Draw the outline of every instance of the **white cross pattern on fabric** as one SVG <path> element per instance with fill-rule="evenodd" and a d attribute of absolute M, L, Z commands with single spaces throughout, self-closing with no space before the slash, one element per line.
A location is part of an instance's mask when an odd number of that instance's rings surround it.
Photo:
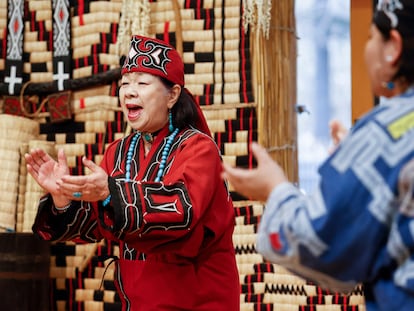
<path fill-rule="evenodd" d="M 8 83 L 9 83 L 8 88 L 9 93 L 10 95 L 14 95 L 14 91 L 16 83 L 17 84 L 21 84 L 22 82 L 22 78 L 16 76 L 16 66 L 11 66 L 10 71 L 10 76 L 6 76 L 5 78 L 5 82 Z"/>
<path fill-rule="evenodd" d="M 58 82 L 58 90 L 60 91 L 64 90 L 64 83 L 63 85 L 64 80 L 68 80 L 69 78 L 69 74 L 64 72 L 64 63 L 61 61 L 59 61 L 58 64 L 58 73 L 53 75 L 53 80 L 57 80 Z"/>

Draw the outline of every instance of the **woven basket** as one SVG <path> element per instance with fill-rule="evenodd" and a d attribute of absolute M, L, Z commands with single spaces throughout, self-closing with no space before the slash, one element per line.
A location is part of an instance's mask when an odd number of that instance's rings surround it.
<path fill-rule="evenodd" d="M 16 217 L 19 194 L 22 189 L 20 189 L 20 164 L 23 160 L 20 153 L 21 146 L 33 139 L 36 139 L 39 134 L 39 126 L 38 122 L 22 117 L 4 114 L 0 114 L 0 142 L 1 158 L 3 169 L 0 179 L 0 195 L 1 199 L 0 212 L 0 229 L 16 231 Z"/>

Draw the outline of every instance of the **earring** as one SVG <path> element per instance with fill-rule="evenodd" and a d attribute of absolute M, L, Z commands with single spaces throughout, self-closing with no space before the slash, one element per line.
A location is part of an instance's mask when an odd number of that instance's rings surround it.
<path fill-rule="evenodd" d="M 393 90 L 395 86 L 394 82 L 392 81 L 388 81 L 390 82 L 382 82 L 382 86 L 387 89 L 389 90 Z"/>
<path fill-rule="evenodd" d="M 387 62 L 391 62 L 393 60 L 393 56 L 391 55 L 387 55 L 385 58 L 385 59 Z"/>
<path fill-rule="evenodd" d="M 171 110 L 169 110 L 169 116 L 168 114 L 169 122 L 169 131 L 172 132 L 174 131 L 174 127 L 173 123 Z"/>

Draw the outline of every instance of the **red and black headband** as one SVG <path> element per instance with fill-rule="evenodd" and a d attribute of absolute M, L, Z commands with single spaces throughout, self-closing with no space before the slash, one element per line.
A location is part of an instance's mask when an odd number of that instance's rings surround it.
<path fill-rule="evenodd" d="M 375 12 L 373 18 L 374 23 L 382 32 L 387 33 L 392 29 L 396 29 L 403 36 L 408 37 L 414 35 L 414 1 L 410 0 L 378 0 Z"/>
<path fill-rule="evenodd" d="M 171 46 L 165 42 L 154 38 L 151 38 L 138 35 L 134 35 L 131 40 L 131 44 L 129 52 L 122 67 L 121 74 L 129 72 L 144 72 L 162 77 L 175 84 L 179 84 L 180 86 L 184 86 L 184 64 L 178 52 Z"/>

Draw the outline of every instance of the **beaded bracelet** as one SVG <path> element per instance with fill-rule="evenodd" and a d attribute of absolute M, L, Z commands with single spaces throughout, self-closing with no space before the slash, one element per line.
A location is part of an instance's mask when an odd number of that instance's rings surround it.
<path fill-rule="evenodd" d="M 108 205 L 110 203 L 111 199 L 111 194 L 109 194 L 102 202 L 102 204 L 104 207 Z"/>
<path fill-rule="evenodd" d="M 53 207 L 57 210 L 55 211 L 62 212 L 66 212 L 71 205 L 72 202 L 70 202 L 70 203 L 62 207 L 59 207 L 55 206 Z"/>

